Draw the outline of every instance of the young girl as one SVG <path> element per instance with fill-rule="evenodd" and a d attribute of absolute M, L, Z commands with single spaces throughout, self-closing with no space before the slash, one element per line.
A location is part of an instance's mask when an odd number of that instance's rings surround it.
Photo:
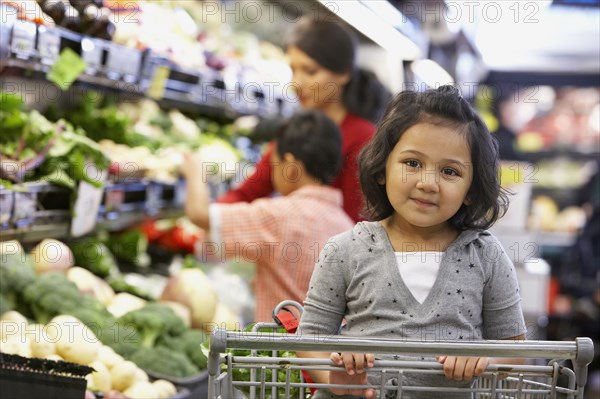
<path fill-rule="evenodd" d="M 498 147 L 480 117 L 452 86 L 443 86 L 438 89 L 419 93 L 406 91 L 397 95 L 389 105 L 374 137 L 361 154 L 359 160 L 360 182 L 373 222 L 359 222 L 353 229 L 332 238 L 321 254 L 312 276 L 300 325 L 302 334 L 336 334 L 342 321 L 347 321 L 340 334 L 352 336 L 375 336 L 421 341 L 523 339 L 525 330 L 515 269 L 496 238 L 486 231 L 504 212 L 508 202 L 499 182 Z M 412 378 L 402 384 L 428 386 L 466 386 L 487 367 L 488 358 L 442 356 L 437 358 L 444 366 L 445 376 Z M 367 382 L 365 368 L 371 367 L 375 358 L 373 354 L 333 353 L 330 359 L 346 368 L 344 372 L 315 372 L 313 378 L 318 382 L 349 385 Z M 331 392 L 337 395 L 361 395 L 374 398 L 375 390 L 336 389 Z M 316 393 L 316 398 L 328 397 L 332 393 L 322 389 Z M 323 357 L 323 354 L 303 353 L 302 356 Z"/>
<path fill-rule="evenodd" d="M 293 74 L 292 80 L 296 88 L 300 105 L 304 109 L 314 109 L 323 112 L 340 127 L 342 134 L 343 167 L 330 185 L 342 191 L 344 211 L 355 221 L 363 220 L 360 215 L 363 205 L 357 175 L 357 156 L 361 149 L 371 138 L 375 130 L 372 122 L 378 120 L 385 105 L 389 99 L 388 92 L 372 73 L 359 69 L 356 64 L 357 45 L 358 41 L 354 34 L 340 23 L 304 17 L 295 26 L 287 47 L 287 54 Z M 251 202 L 258 198 L 269 196 L 273 191 L 269 162 L 272 151 L 271 145 L 256 166 L 256 171 L 239 188 L 232 190 L 218 198 L 218 202 L 225 203 L 240 202 Z"/>

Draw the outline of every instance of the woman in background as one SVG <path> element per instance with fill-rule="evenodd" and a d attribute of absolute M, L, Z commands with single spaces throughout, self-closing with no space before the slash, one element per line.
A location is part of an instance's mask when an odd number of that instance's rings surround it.
<path fill-rule="evenodd" d="M 343 197 L 343 209 L 355 221 L 363 220 L 360 214 L 363 204 L 358 181 L 357 156 L 364 145 L 370 140 L 375 130 L 374 124 L 378 119 L 390 95 L 373 73 L 361 70 L 356 66 L 357 39 L 354 34 L 340 23 L 304 17 L 295 27 L 288 42 L 287 51 L 300 104 L 305 109 L 316 109 L 324 113 L 339 125 L 342 135 L 343 168 L 331 185 L 342 190 Z M 269 162 L 273 148 L 271 143 L 257 164 L 255 171 L 239 188 L 229 191 L 216 200 L 221 203 L 248 202 L 270 195 L 273 191 L 271 180 L 271 169 Z"/>

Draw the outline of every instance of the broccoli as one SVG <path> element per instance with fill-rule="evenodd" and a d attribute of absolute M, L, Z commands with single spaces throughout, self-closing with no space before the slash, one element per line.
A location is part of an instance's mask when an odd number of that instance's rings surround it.
<path fill-rule="evenodd" d="M 90 271 L 96 275 L 102 277 L 119 274 L 119 270 L 114 257 L 106 245 L 97 238 L 91 237 L 71 243 L 69 246 L 73 253 L 76 264 Z"/>
<path fill-rule="evenodd" d="M 54 317 L 60 314 L 64 314 L 64 309 L 73 309 L 80 306 L 79 293 L 75 284 L 71 282 L 60 272 L 50 272 L 42 275 L 37 278 L 28 286 L 24 290 L 24 298 L 29 307 L 34 318 L 39 323 L 46 324 Z"/>
<path fill-rule="evenodd" d="M 148 240 L 144 233 L 137 229 L 135 229 L 116 234 L 111 234 L 105 242 L 107 246 L 117 259 L 122 261 L 129 262 L 140 267 L 145 267 L 149 265 L 150 261 L 149 255 L 147 254 Z"/>
<path fill-rule="evenodd" d="M 136 329 L 131 326 L 126 326 L 120 323 L 116 322 L 114 323 L 105 325 L 98 334 L 98 337 L 103 344 L 109 346 L 117 353 L 127 359 L 128 359 L 143 346 L 141 346 L 142 341 Z"/>
<path fill-rule="evenodd" d="M 77 318 L 95 333 L 98 338 L 101 338 L 97 335 L 101 334 L 102 330 L 116 323 L 116 319 L 107 309 L 97 309 L 86 307 L 81 307 L 68 310 L 66 313 Z"/>
<path fill-rule="evenodd" d="M 186 378 L 198 374 L 199 370 L 185 355 L 168 349 L 164 347 L 157 347 L 155 348 L 142 348 L 133 354 L 129 359 L 141 368 L 147 371 L 155 373 L 163 376 L 179 378 Z"/>
<path fill-rule="evenodd" d="M 1 315 L 15 308 L 15 304 L 11 300 L 7 298 L 1 293 L 0 294 L 0 315 Z"/>
<path fill-rule="evenodd" d="M 0 300 L 2 312 L 15 309 L 24 315 L 29 313 L 24 307 L 23 290 L 36 279 L 34 269 L 29 257 L 23 253 L 0 253 L 1 260 L 0 265 L 0 292 L 2 296 Z"/>
<path fill-rule="evenodd" d="M 118 322 L 126 326 L 133 326 L 139 333 L 143 346 L 149 348 L 154 347 L 156 340 L 163 335 L 167 335 L 176 336 L 181 334 L 187 329 L 182 320 L 178 317 L 172 309 L 165 305 L 150 303 L 140 309 L 129 312 L 118 319 Z"/>
<path fill-rule="evenodd" d="M 201 371 L 207 368 L 207 358 L 201 349 L 201 345 L 206 339 L 206 335 L 203 331 L 195 329 L 189 329 L 179 336 L 175 337 L 167 335 L 159 338 L 157 342 L 157 345 L 185 354 Z"/>
<path fill-rule="evenodd" d="M 132 285 L 126 282 L 124 277 L 120 273 L 116 273 L 105 278 L 105 280 L 115 292 L 119 293 L 124 292 L 129 293 L 136 296 L 148 301 L 155 300 L 153 296 L 138 287 Z"/>
<path fill-rule="evenodd" d="M 185 324 L 181 318 L 177 315 L 173 309 L 166 305 L 157 303 L 149 303 L 144 306 L 143 310 L 150 312 L 154 312 L 158 314 L 161 318 L 167 325 L 167 334 L 175 336 L 181 335 L 183 333 L 188 329 Z"/>
<path fill-rule="evenodd" d="M 102 317 L 110 318 L 110 314 L 106 310 L 104 306 L 94 297 L 80 294 L 76 285 L 67 279 L 65 275 L 59 272 L 49 272 L 38 277 L 30 284 L 25 289 L 23 295 L 24 299 L 28 306 L 34 319 L 39 323 L 46 324 L 54 317 L 61 314 L 70 314 L 75 313 L 85 319 L 103 324 Z M 86 312 L 95 313 L 97 317 L 85 316 Z"/>

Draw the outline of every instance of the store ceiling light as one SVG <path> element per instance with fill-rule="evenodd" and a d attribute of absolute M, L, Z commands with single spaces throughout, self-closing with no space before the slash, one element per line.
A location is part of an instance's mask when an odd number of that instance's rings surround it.
<path fill-rule="evenodd" d="M 424 59 L 412 62 L 410 67 L 412 72 L 416 76 L 429 87 L 436 88 L 442 85 L 450 84 L 453 85 L 454 81 L 450 74 L 434 61 L 429 59 Z"/>
<path fill-rule="evenodd" d="M 384 18 L 357 0 L 342 0 L 338 1 L 326 0 L 319 0 L 322 4 L 339 17 L 355 28 L 367 37 L 390 53 L 398 54 L 402 59 L 411 61 L 417 59 L 421 56 L 421 50 L 417 45 L 402 33 L 390 23 L 389 18 Z"/>

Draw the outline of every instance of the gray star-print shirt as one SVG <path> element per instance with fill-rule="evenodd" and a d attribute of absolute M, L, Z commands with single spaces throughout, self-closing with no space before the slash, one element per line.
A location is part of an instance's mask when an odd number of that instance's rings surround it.
<path fill-rule="evenodd" d="M 351 336 L 374 336 L 421 341 L 462 341 L 506 339 L 524 334 L 526 330 L 520 303 L 519 287 L 514 266 L 497 239 L 487 231 L 465 231 L 449 246 L 443 255 L 437 278 L 428 296 L 422 304 L 415 299 L 399 274 L 393 248 L 382 225 L 378 222 L 360 222 L 351 230 L 331 238 L 321 253 L 311 279 L 299 330 L 303 334 L 337 334 L 342 320 L 347 322 L 340 334 Z M 428 383 L 452 385 L 457 383 L 442 378 Z"/>

